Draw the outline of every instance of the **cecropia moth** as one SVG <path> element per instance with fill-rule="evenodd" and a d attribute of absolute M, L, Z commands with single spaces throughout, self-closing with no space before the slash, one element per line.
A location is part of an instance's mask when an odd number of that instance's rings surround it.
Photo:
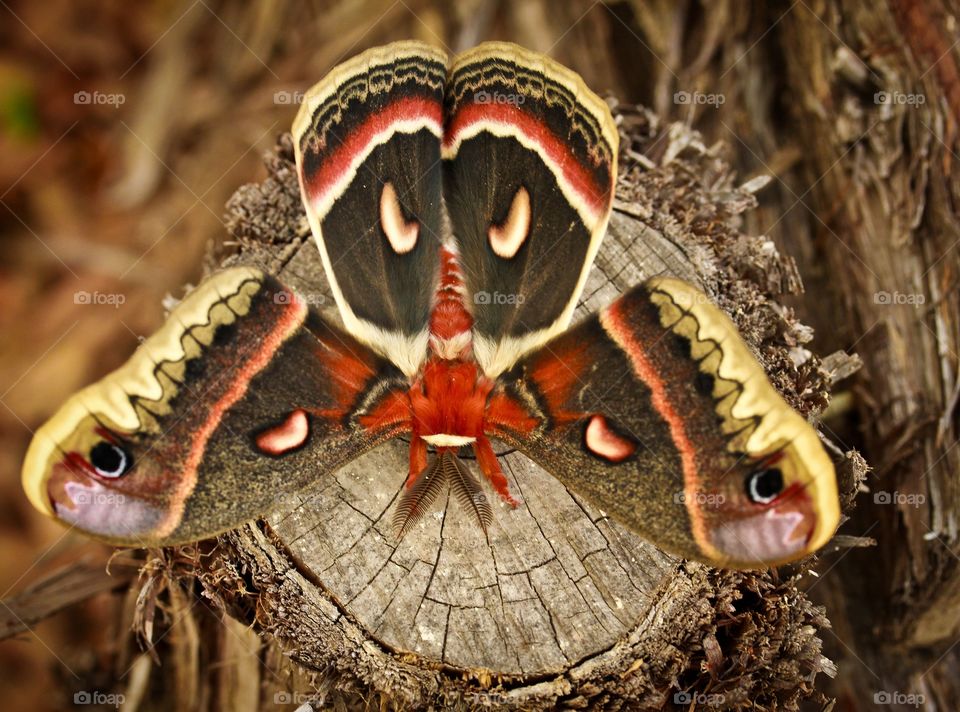
<path fill-rule="evenodd" d="M 611 517 L 672 553 L 722 566 L 755 568 L 797 559 L 823 546 L 840 518 L 834 469 L 814 429 L 782 400 L 728 318 L 692 285 L 667 277 L 650 279 L 573 328 L 567 328 L 608 222 L 616 178 L 618 133 L 608 107 L 570 69 L 511 44 L 486 43 L 453 59 L 427 44 L 403 42 L 370 50 L 337 67 L 307 93 L 293 127 L 301 195 L 344 326 L 334 324 L 269 275 L 247 266 L 218 272 L 189 294 L 122 368 L 72 397 L 35 435 L 23 467 L 24 488 L 38 509 L 99 538 L 125 545 L 166 545 L 208 538 L 268 512 L 277 495 L 322 479 L 366 450 L 397 436 L 410 437 L 410 473 L 392 516 L 398 533 L 407 532 L 447 485 L 484 528 L 494 515 L 480 484 L 458 454 L 472 449 L 482 476 L 505 503 L 515 503 L 491 442 L 497 440 L 522 452 Z"/>

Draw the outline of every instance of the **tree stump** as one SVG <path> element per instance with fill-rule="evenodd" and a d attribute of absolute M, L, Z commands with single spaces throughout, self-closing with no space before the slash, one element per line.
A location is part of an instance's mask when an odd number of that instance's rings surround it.
<path fill-rule="evenodd" d="M 817 674 L 834 674 L 833 664 L 822 655 L 818 630 L 829 623 L 799 589 L 808 561 L 783 578 L 776 572 L 729 572 L 680 561 L 625 530 L 521 455 L 500 448 L 505 472 L 523 503 L 514 510 L 494 504 L 493 524 L 485 536 L 451 497 L 398 542 L 389 521 L 407 469 L 407 445 L 397 440 L 370 453 L 304 491 L 290 494 L 281 510 L 220 538 L 202 564 L 203 593 L 277 645 L 297 666 L 320 674 L 274 702 L 312 700 L 403 708 L 442 706 L 539 709 L 550 707 L 655 709 L 709 704 L 712 709 L 796 709 L 799 702 L 814 695 Z M 618 190 L 613 217 L 575 318 L 594 312 L 643 279 L 666 272 L 700 284 L 733 318 L 786 398 L 802 412 L 815 414 L 825 408 L 831 373 L 803 345 L 812 335 L 774 298 L 801 288 L 792 259 L 781 256 L 767 239 L 739 233 L 740 215 L 754 207 L 763 178 L 738 187 L 731 169 L 682 124 L 665 125 L 644 109 L 621 105 L 615 110 L 622 136 Z M 238 191 L 227 207 L 237 250 L 221 262 L 254 264 L 272 272 L 331 315 L 337 314 L 300 201 L 288 134 L 268 159 L 268 179 Z M 856 454 L 837 454 L 842 489 L 849 494 L 864 466 Z M 829 368 L 843 371 L 851 360 L 835 356 Z"/>

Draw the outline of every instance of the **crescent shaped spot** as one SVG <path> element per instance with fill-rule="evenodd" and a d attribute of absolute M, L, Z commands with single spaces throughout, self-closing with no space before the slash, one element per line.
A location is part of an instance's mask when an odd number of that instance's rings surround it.
<path fill-rule="evenodd" d="M 258 434 L 255 439 L 257 447 L 263 452 L 270 455 L 278 456 L 299 448 L 304 445 L 309 435 L 309 420 L 306 412 L 302 409 L 295 409 L 279 424 L 265 430 Z"/>
<path fill-rule="evenodd" d="M 415 221 L 407 221 L 402 212 L 398 196 L 392 182 L 386 182 L 383 187 L 380 203 L 380 219 L 383 230 L 394 252 L 398 254 L 405 254 L 409 252 L 415 247 L 419 233 L 419 224 Z"/>
<path fill-rule="evenodd" d="M 488 236 L 490 245 L 495 254 L 504 259 L 510 259 L 514 257 L 528 237 L 531 223 L 531 202 L 529 193 L 525 187 L 520 186 L 513 197 L 507 217 L 502 225 L 492 225 L 488 230 Z"/>
<path fill-rule="evenodd" d="M 596 456 L 614 463 L 622 462 L 631 456 L 636 450 L 636 444 L 613 430 L 602 415 L 596 414 L 591 417 L 585 430 L 584 437 L 586 448 Z"/>

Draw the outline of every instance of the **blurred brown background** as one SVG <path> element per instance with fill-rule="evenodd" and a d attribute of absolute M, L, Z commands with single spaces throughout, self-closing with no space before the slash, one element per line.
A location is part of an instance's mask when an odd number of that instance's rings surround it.
<path fill-rule="evenodd" d="M 6 599 L 80 556 L 101 570 L 110 553 L 33 512 L 19 488 L 19 467 L 31 433 L 71 393 L 119 364 L 162 321 L 162 299 L 200 276 L 211 242 L 228 243 L 223 204 L 240 184 L 262 178 L 261 156 L 293 121 L 296 97 L 334 64 L 368 47 L 403 38 L 419 38 L 456 51 L 488 38 L 508 39 L 549 54 L 578 70 L 592 88 L 650 106 L 665 118 L 690 122 L 747 177 L 775 174 L 748 228 L 771 238 L 798 261 L 809 292 L 793 306 L 818 331 L 817 352 L 851 349 L 865 354 L 865 370 L 844 385 L 828 424 L 840 441 L 863 450 L 887 489 L 926 495 L 926 505 L 898 508 L 867 500 L 845 533 L 879 537 L 881 548 L 834 558 L 820 593 L 838 633 L 825 642 L 841 673 L 832 690 L 844 709 L 870 709 L 869 689 L 917 690 L 931 700 L 951 700 L 958 605 L 955 420 L 957 389 L 956 265 L 953 166 L 960 78 L 955 61 L 957 33 L 951 2 L 714 2 L 426 0 L 145 2 L 50 0 L 41 3 L 0 0 L 0 329 L 0 538 L 0 591 Z M 103 593 L 40 622 L 0 645 L 0 707 L 7 710 L 69 709 L 72 692 L 140 673 L 109 667 L 130 623 L 122 595 Z M 882 105 L 881 91 L 924 92 L 925 106 Z M 884 303 L 879 292 L 923 295 L 928 307 Z M 701 103 L 677 99 L 677 91 L 723 98 Z M 892 673 L 907 655 L 914 664 Z"/>

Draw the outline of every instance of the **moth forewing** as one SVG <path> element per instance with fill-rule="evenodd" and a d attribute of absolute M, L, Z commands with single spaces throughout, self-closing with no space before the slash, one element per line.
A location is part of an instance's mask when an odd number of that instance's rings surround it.
<path fill-rule="evenodd" d="M 523 355 L 567 328 L 605 231 L 612 202 L 616 175 L 618 134 L 608 106 L 575 73 L 544 56 L 508 43 L 491 41 L 454 58 L 445 94 L 446 126 L 443 143 L 445 197 L 464 271 L 474 319 L 474 355 L 488 377 L 498 377 Z"/>
<path fill-rule="evenodd" d="M 439 270 L 439 250 L 442 243 L 440 149 L 443 130 L 442 105 L 448 58 L 443 51 L 420 42 L 400 42 L 366 51 L 335 68 L 307 92 L 293 126 L 296 166 L 307 218 L 321 254 L 326 275 L 345 326 L 356 337 L 399 366 L 409 378 L 414 378 L 427 354 L 430 313 Z"/>

